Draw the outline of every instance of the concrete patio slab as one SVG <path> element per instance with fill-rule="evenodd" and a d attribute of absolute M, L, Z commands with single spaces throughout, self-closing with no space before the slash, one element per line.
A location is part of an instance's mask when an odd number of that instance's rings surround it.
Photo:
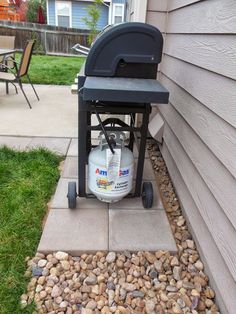
<path fill-rule="evenodd" d="M 62 155 L 66 157 L 67 153 L 71 141 L 70 139 L 62 138 L 46 138 L 36 137 L 38 138 L 33 138 L 27 146 L 27 148 L 31 148 L 44 147 L 52 151 Z"/>
<path fill-rule="evenodd" d="M 7 147 L 12 148 L 19 150 L 26 150 L 28 146 L 32 139 L 31 137 L 15 137 L 1 136 L 0 139 L 0 146 L 6 145 Z"/>
<path fill-rule="evenodd" d="M 134 251 L 146 251 L 167 250 L 171 252 L 176 252 L 177 248 L 171 230 L 166 214 L 164 210 L 128 210 L 124 207 L 123 209 L 109 210 L 109 251 L 121 251 L 125 250 Z"/>
<path fill-rule="evenodd" d="M 77 182 L 77 190 L 78 188 L 78 180 L 76 179 L 62 178 L 61 177 L 58 183 L 56 191 L 51 203 L 51 207 L 54 208 L 68 208 L 68 201 L 67 197 L 68 187 L 68 182 L 73 181 Z M 100 202 L 100 201 L 96 199 L 92 199 L 80 198 L 78 196 L 77 201 L 77 208 L 85 208 L 83 209 L 90 208 L 90 209 L 97 208 L 108 208 L 108 204 Z"/>
<path fill-rule="evenodd" d="M 98 208 L 96 209 L 79 209 L 75 210 L 63 209 L 52 209 L 50 210 L 38 248 L 38 252 L 47 253 L 60 250 L 65 251 L 75 256 L 85 252 L 108 251 L 108 208 Z"/>
<path fill-rule="evenodd" d="M 38 85 L 34 85 L 41 101 L 37 100 L 30 85 L 24 84 L 25 90 L 33 108 L 30 110 L 20 89 L 18 95 L 16 94 L 13 86 L 10 86 L 10 94 L 6 96 L 4 83 L 0 83 L 0 135 L 21 136 L 60 137 L 77 137 L 78 123 L 78 113 L 77 96 L 71 94 L 70 90 L 70 86 Z"/>
<path fill-rule="evenodd" d="M 65 161 L 63 169 L 61 176 L 64 178 L 73 178 L 77 179 L 78 177 L 78 157 L 70 157 L 68 156 Z"/>
<path fill-rule="evenodd" d="M 125 198 L 120 201 L 115 203 L 109 204 L 109 209 L 114 210 L 120 209 L 124 209 L 125 208 L 127 210 L 138 209 L 143 210 L 142 198 L 140 197 L 136 197 L 134 198 Z M 155 181 L 152 182 L 154 195 L 153 204 L 151 210 L 158 209 L 163 209 L 163 204 Z"/>
<path fill-rule="evenodd" d="M 78 139 L 73 138 L 71 141 L 67 154 L 67 156 L 72 157 L 77 157 L 78 155 Z"/>

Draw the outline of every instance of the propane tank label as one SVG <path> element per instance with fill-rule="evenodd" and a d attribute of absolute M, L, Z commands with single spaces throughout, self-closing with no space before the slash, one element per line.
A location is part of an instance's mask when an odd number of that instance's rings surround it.
<path fill-rule="evenodd" d="M 92 192 L 94 190 L 98 192 L 104 193 L 104 197 L 106 195 L 114 194 L 112 195 L 123 193 L 128 193 L 130 192 L 132 188 L 133 174 L 133 164 L 129 167 L 121 168 L 119 169 L 118 174 L 115 181 L 111 179 L 110 178 L 108 174 L 108 169 L 106 168 L 99 168 L 94 165 L 95 164 L 90 164 L 89 175 L 89 186 Z"/>
<path fill-rule="evenodd" d="M 120 164 L 121 156 L 121 149 L 114 149 L 114 154 L 112 153 L 110 149 L 106 149 L 106 160 L 107 166 L 106 164 L 107 170 L 107 176 L 109 181 L 111 181 L 116 182 L 119 177 Z"/>

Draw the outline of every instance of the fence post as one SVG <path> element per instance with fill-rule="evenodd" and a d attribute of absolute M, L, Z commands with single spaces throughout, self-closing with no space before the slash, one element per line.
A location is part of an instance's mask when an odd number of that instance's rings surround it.
<path fill-rule="evenodd" d="M 44 41 L 45 51 L 46 55 L 48 51 L 47 50 L 47 41 L 46 37 L 47 33 L 47 30 L 44 30 Z"/>

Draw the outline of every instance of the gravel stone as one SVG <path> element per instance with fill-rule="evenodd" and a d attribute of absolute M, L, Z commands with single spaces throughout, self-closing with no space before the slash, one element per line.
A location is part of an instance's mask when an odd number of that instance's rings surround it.
<path fill-rule="evenodd" d="M 145 294 L 141 291 L 137 290 L 135 290 L 132 292 L 132 296 L 135 298 L 143 298 Z"/>
<path fill-rule="evenodd" d="M 45 259 L 40 259 L 38 262 L 38 267 L 42 268 L 46 266 L 47 262 L 47 260 Z"/>
<path fill-rule="evenodd" d="M 67 308 L 68 304 L 68 302 L 66 301 L 62 301 L 60 304 L 60 308 Z"/>
<path fill-rule="evenodd" d="M 162 262 L 159 260 L 154 262 L 154 266 L 158 273 L 162 272 Z"/>
<path fill-rule="evenodd" d="M 106 261 L 109 263 L 113 263 L 115 261 L 116 257 L 116 253 L 114 252 L 109 252 L 106 257 Z"/>
<path fill-rule="evenodd" d="M 111 290 L 115 290 L 116 289 L 116 285 L 111 281 L 107 283 L 107 289 Z"/>
<path fill-rule="evenodd" d="M 199 260 L 193 265 L 197 268 L 195 269 L 198 269 L 199 271 L 203 270 L 204 267 L 202 262 Z"/>
<path fill-rule="evenodd" d="M 42 291 L 43 290 L 43 286 L 39 284 L 36 286 L 36 287 L 35 291 L 38 292 Z"/>
<path fill-rule="evenodd" d="M 48 293 L 44 290 L 40 291 L 39 295 L 41 300 L 46 298 L 47 294 Z"/>
<path fill-rule="evenodd" d="M 88 277 L 86 277 L 85 281 L 84 279 L 84 284 L 89 285 L 95 285 L 97 282 L 97 277 L 92 273 L 90 273 Z"/>
<path fill-rule="evenodd" d="M 173 307 L 172 309 L 174 314 L 181 314 L 182 312 L 182 311 L 179 305 L 176 303 Z"/>
<path fill-rule="evenodd" d="M 68 260 L 68 255 L 69 257 L 68 253 L 63 252 L 59 251 L 55 254 L 55 258 L 60 261 L 67 260 Z"/>
<path fill-rule="evenodd" d="M 97 306 L 97 302 L 93 300 L 92 300 L 88 302 L 86 306 L 87 309 L 95 310 Z"/>
<path fill-rule="evenodd" d="M 125 290 L 130 292 L 135 290 L 135 288 L 136 288 L 134 284 L 126 283 L 125 282 L 122 286 L 123 290 L 124 288 Z"/>
<path fill-rule="evenodd" d="M 43 271 L 43 269 L 39 267 L 35 266 L 33 267 L 32 268 L 32 275 L 36 277 L 39 276 L 41 276 Z"/>
<path fill-rule="evenodd" d="M 156 303 L 154 300 L 150 299 L 151 300 L 147 300 L 146 303 L 146 308 L 145 306 L 147 314 L 150 314 L 155 313 L 154 311 Z"/>
<path fill-rule="evenodd" d="M 179 281 L 181 278 L 181 267 L 179 266 L 174 266 L 173 271 L 173 278 L 177 281 Z"/>
<path fill-rule="evenodd" d="M 187 247 L 191 249 L 195 249 L 195 246 L 194 241 L 188 239 L 186 240 L 187 246 Z"/>
<path fill-rule="evenodd" d="M 46 277 L 44 276 L 40 276 L 38 279 L 38 284 L 43 285 L 44 285 Z"/>
<path fill-rule="evenodd" d="M 179 262 L 176 256 L 174 256 L 171 261 L 170 264 L 172 266 L 178 266 L 179 264 Z"/>
<path fill-rule="evenodd" d="M 166 290 L 169 292 L 176 292 L 178 290 L 177 287 L 169 285 L 166 287 Z"/>
<path fill-rule="evenodd" d="M 28 304 L 26 300 L 21 300 L 20 303 L 22 309 L 24 309 Z"/>
<path fill-rule="evenodd" d="M 62 268 L 65 270 L 69 270 L 70 268 L 70 263 L 68 261 L 64 260 L 62 261 L 61 262 Z"/>
<path fill-rule="evenodd" d="M 150 278 L 155 279 L 153 278 L 157 278 L 158 274 L 156 270 L 152 269 L 151 270 L 149 273 Z"/>
<path fill-rule="evenodd" d="M 51 294 L 52 297 L 55 298 L 61 295 L 62 293 L 62 292 L 61 288 L 56 285 L 54 286 L 53 287 Z"/>
<path fill-rule="evenodd" d="M 156 256 L 153 254 L 149 252 L 145 252 L 145 256 L 147 260 L 150 264 L 154 264 L 154 263 L 156 260 Z"/>

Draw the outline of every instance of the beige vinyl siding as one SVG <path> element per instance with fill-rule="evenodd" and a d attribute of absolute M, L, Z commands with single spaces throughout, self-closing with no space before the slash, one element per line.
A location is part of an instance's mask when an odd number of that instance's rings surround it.
<path fill-rule="evenodd" d="M 170 92 L 170 101 L 168 105 L 158 105 L 159 111 L 165 122 L 164 127 L 162 152 L 186 217 L 188 221 L 212 284 L 217 293 L 217 301 L 223 313 L 235 314 L 236 305 L 236 155 L 236 0 L 178 0 L 158 1 L 148 0 L 147 22 L 160 28 L 164 35 L 163 59 L 159 69 L 158 78 Z"/>
<path fill-rule="evenodd" d="M 170 12 L 179 8 L 183 8 L 185 6 L 198 2 L 203 1 L 201 0 L 167 0 L 168 4 L 167 9 L 168 7 L 168 12 Z"/>
<path fill-rule="evenodd" d="M 167 13 L 166 15 L 167 5 L 167 1 L 165 0 L 148 0 L 147 6 L 147 10 L 146 21 L 150 24 L 156 27 L 163 33 L 165 32 L 166 26 L 166 19 Z"/>
<path fill-rule="evenodd" d="M 214 34 L 235 34 L 236 28 L 236 13 L 235 0 L 203 0 L 201 1 L 196 1 L 191 5 L 185 6 L 176 10 L 172 11 L 168 13 L 168 18 L 167 33 L 181 33 L 200 34 L 198 33 L 207 34 L 211 33 Z M 187 1 L 180 1 L 179 3 L 183 2 Z"/>
<path fill-rule="evenodd" d="M 156 27 L 163 33 L 165 31 L 166 21 L 166 13 L 163 12 L 147 11 L 147 17 L 148 23 Z"/>
<path fill-rule="evenodd" d="M 236 285 L 229 270 L 225 266 L 225 262 L 215 244 L 215 242 L 205 223 L 203 222 L 202 217 L 194 201 L 188 188 L 183 179 L 179 170 L 176 165 L 176 163 L 173 158 L 174 157 L 169 151 L 164 141 L 164 143 L 161 150 L 164 157 L 173 182 L 174 186 L 178 188 L 178 194 L 183 212 L 184 212 L 191 229 L 192 234 L 197 244 L 197 246 L 205 266 L 205 272 L 210 275 L 210 281 L 216 292 L 218 302 L 221 308 L 221 313 L 228 313 L 233 314 L 236 307 L 235 294 Z M 227 303 L 227 309 L 225 306 Z"/>

